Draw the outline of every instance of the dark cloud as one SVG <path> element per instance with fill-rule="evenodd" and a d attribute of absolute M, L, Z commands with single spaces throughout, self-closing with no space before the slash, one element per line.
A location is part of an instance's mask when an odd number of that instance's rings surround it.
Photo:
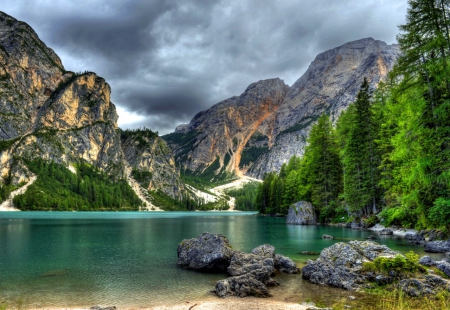
<path fill-rule="evenodd" d="M 130 1 L 113 0 L 45 1 L 3 0 L 0 4 L 0 10 L 28 23 L 37 31 L 43 41 L 57 52 L 67 69 L 75 71 L 93 70 L 110 82 L 113 92 L 111 97 L 123 113 L 118 122 L 122 127 L 131 128 L 146 126 L 164 133 L 170 132 L 180 123 L 186 123 L 199 111 L 208 108 L 219 101 L 241 93 L 251 83 L 262 79 L 279 77 L 291 86 L 300 77 L 317 54 L 326 50 L 367 36 L 394 44 L 398 25 L 404 22 L 407 0 L 349 0 L 345 1 L 315 0 L 283 0 L 271 1 L 249 0 L 221 1 L 188 0 L 178 1 L 174 0 Z"/>

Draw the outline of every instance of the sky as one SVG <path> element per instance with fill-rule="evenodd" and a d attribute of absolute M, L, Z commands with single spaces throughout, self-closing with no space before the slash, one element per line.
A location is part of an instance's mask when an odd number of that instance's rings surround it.
<path fill-rule="evenodd" d="M 112 90 L 111 99 L 118 107 L 119 125 L 123 129 L 145 127 L 163 134 L 173 132 L 176 126 L 182 123 L 188 123 L 195 114 L 221 101 L 244 92 L 249 84 L 261 80 L 278 77 L 290 86 L 304 73 L 317 54 L 351 41 L 369 37 L 391 44 L 396 42 L 398 26 L 405 22 L 407 0 L 184 0 L 155 0 L 137 1 L 109 0 L 32 0 L 0 0 L 0 10 L 29 24 L 44 42 L 58 54 L 67 70 L 76 71 L 94 71 L 111 85 Z"/>

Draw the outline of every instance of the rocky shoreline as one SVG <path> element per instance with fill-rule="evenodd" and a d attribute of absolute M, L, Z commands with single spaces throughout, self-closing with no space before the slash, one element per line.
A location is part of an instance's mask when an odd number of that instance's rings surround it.
<path fill-rule="evenodd" d="M 450 292 L 450 251 L 440 260 L 435 260 L 427 256 L 420 258 L 412 252 L 405 255 L 372 241 L 355 241 L 339 242 L 322 250 L 319 257 L 315 260 L 308 260 L 305 266 L 301 269 L 302 278 L 316 285 L 336 287 L 350 291 L 363 291 L 372 289 L 376 286 L 399 290 L 412 297 L 431 295 L 444 291 Z M 278 273 L 294 274 L 300 272 L 295 263 L 288 258 L 275 253 L 275 249 L 272 245 L 266 244 L 256 247 L 249 253 L 244 253 L 233 249 L 227 238 L 219 234 L 204 233 L 196 238 L 183 240 L 178 246 L 178 265 L 187 268 L 200 271 L 214 271 L 221 272 L 225 271 L 231 276 L 226 279 L 217 281 L 214 291 L 217 296 L 222 297 L 234 296 L 239 297 L 271 297 L 268 287 L 280 285 L 273 277 Z M 426 247 L 435 251 L 446 249 L 449 241 L 429 241 L 425 243 Z M 373 230 L 383 235 L 395 233 L 392 229 L 376 226 Z"/>

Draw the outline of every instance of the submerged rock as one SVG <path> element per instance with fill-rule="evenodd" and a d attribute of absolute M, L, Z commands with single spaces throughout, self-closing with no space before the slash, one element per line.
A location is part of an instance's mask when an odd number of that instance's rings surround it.
<path fill-rule="evenodd" d="M 322 235 L 322 239 L 334 239 L 334 237 L 330 235 L 324 234 Z"/>
<path fill-rule="evenodd" d="M 227 238 L 220 234 L 213 234 L 205 232 L 196 238 L 183 240 L 178 246 L 178 265 L 198 270 L 226 271 L 230 263 L 231 259 L 236 252 L 236 251 L 232 249 L 230 244 Z"/>
<path fill-rule="evenodd" d="M 450 252 L 450 240 L 445 240 L 447 241 L 437 241 L 427 242 L 425 245 L 425 249 L 424 247 L 425 252 L 440 253 Z"/>
<path fill-rule="evenodd" d="M 309 251 L 304 251 L 300 252 L 300 254 L 309 255 L 317 255 L 321 254 L 319 252 Z"/>
<path fill-rule="evenodd" d="M 380 235 L 391 235 L 393 234 L 393 230 L 389 228 L 386 228 L 382 229 L 376 232 Z"/>
<path fill-rule="evenodd" d="M 304 201 L 300 201 L 293 204 L 289 207 L 288 214 L 286 220 L 286 224 L 303 225 L 317 225 L 317 220 L 316 215 L 313 207 L 311 203 Z"/>

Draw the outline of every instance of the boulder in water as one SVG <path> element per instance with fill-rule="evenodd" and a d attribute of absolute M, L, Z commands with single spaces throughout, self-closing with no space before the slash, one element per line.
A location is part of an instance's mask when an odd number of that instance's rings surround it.
<path fill-rule="evenodd" d="M 206 232 L 195 238 L 183 240 L 178 246 L 178 265 L 197 270 L 226 271 L 230 263 L 231 259 L 236 252 L 236 251 L 232 249 L 230 244 L 227 238 L 220 234 L 214 234 Z"/>
<path fill-rule="evenodd" d="M 317 220 L 316 215 L 313 207 L 311 203 L 304 201 L 300 201 L 293 204 L 289 207 L 288 214 L 286 220 L 286 224 L 303 225 L 317 225 Z"/>

